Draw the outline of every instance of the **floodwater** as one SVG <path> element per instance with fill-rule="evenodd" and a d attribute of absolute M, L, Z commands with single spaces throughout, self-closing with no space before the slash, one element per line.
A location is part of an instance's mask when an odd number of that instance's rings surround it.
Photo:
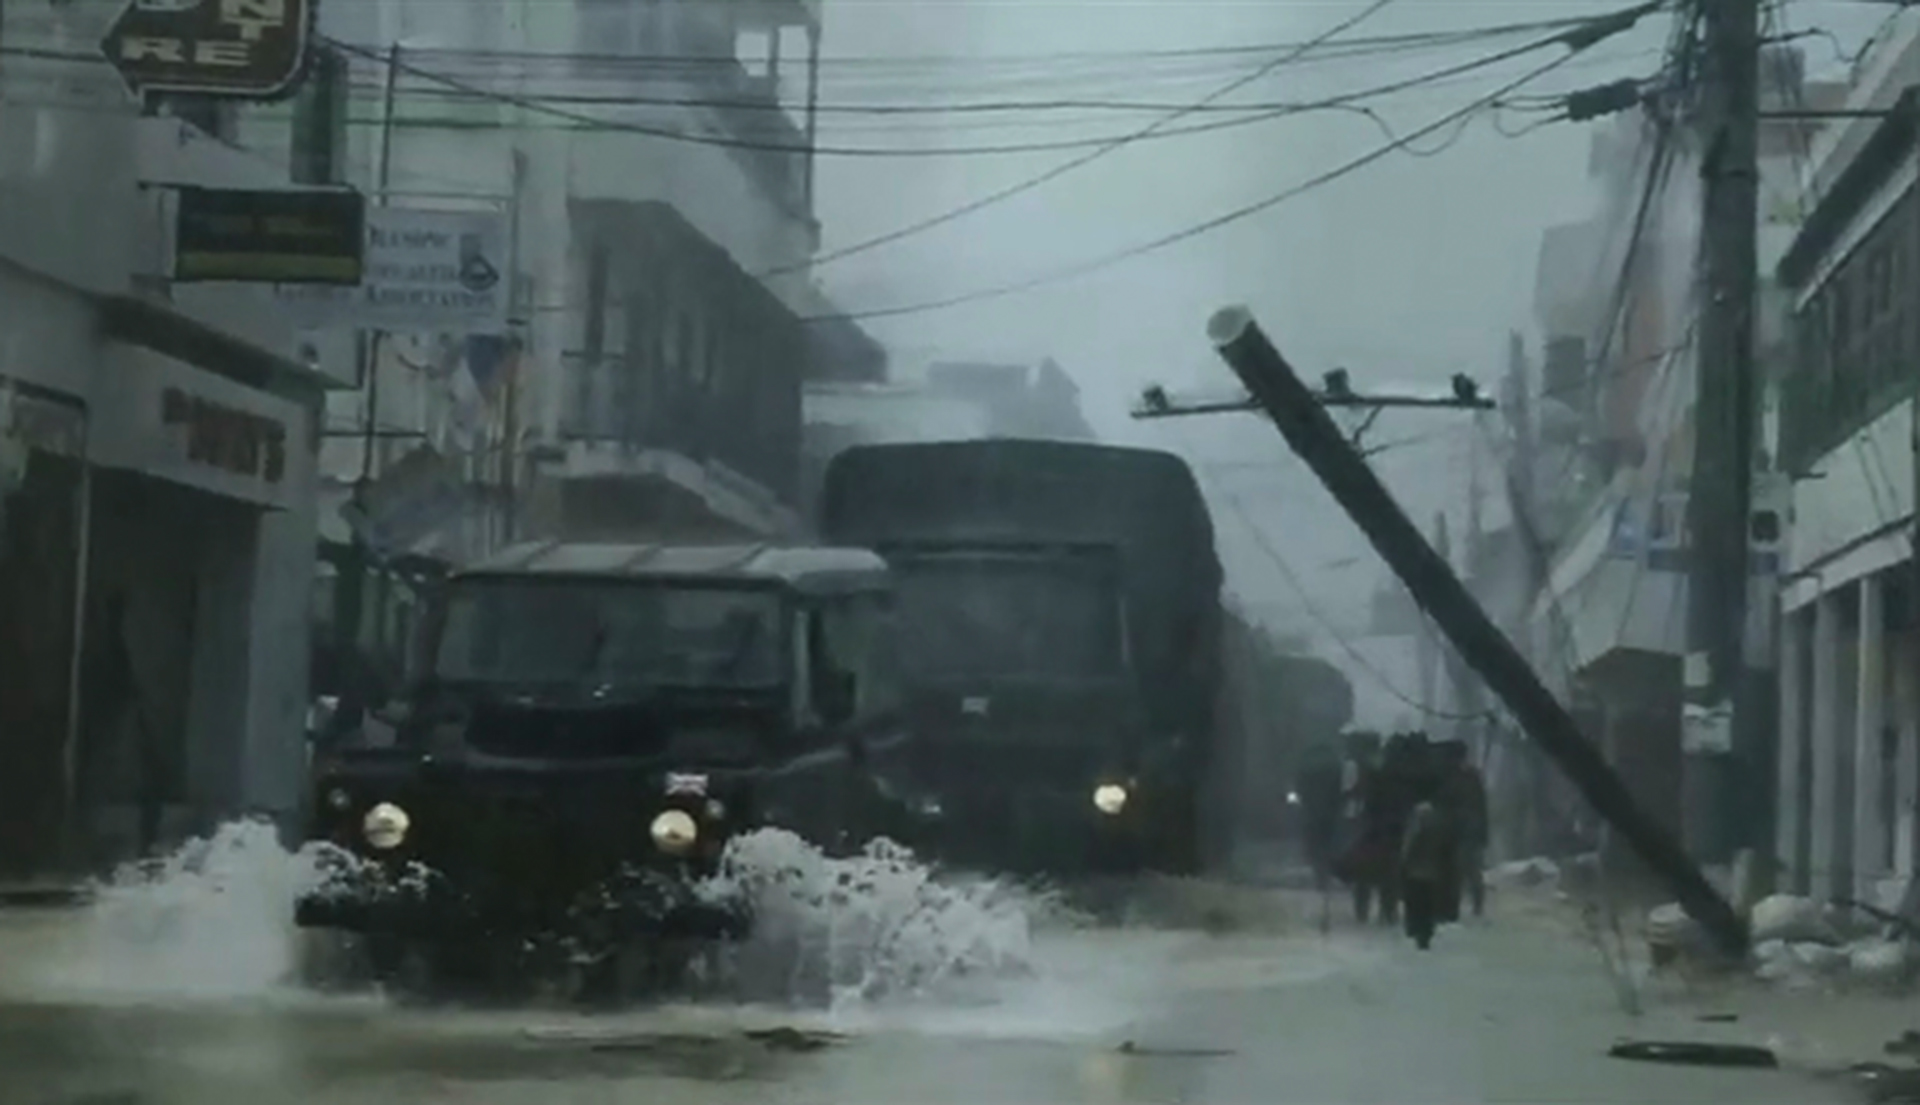
<path fill-rule="evenodd" d="M 1604 1058 L 1605 1047 L 1628 1027 L 1591 953 L 1558 935 L 1495 923 L 1452 930 L 1425 956 L 1389 933 L 1341 928 L 1323 935 L 1296 895 L 1177 884 L 1138 888 L 1132 923 L 1096 926 L 1050 897 L 982 880 L 938 881 L 904 855 L 829 861 L 788 836 L 766 835 L 747 845 L 746 865 L 787 876 L 761 896 L 765 931 L 744 951 L 740 994 L 603 1015 L 534 1008 L 489 1011 L 397 1009 L 376 996 L 318 996 L 289 982 L 296 937 L 288 923 L 292 893 L 313 873 L 309 858 L 284 854 L 261 829 L 237 825 L 179 856 L 164 872 L 115 884 L 86 909 L 0 914 L 0 1101 L 8 1105 L 361 1105 L 444 1101 L 512 1105 L 645 1101 L 669 1105 L 1053 1102 L 1690 1101 L 1734 1095 L 1757 1103 L 1838 1100 L 1790 1074 L 1647 1068 Z"/>

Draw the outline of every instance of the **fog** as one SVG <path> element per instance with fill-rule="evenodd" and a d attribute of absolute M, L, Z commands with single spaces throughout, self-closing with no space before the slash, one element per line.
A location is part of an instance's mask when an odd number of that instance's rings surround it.
<path fill-rule="evenodd" d="M 1364 642 L 1367 597 L 1386 572 L 1347 519 L 1262 421 L 1239 415 L 1138 423 L 1126 411 L 1144 384 L 1221 391 L 1234 383 L 1202 340 L 1207 314 L 1226 303 L 1247 303 L 1304 374 L 1344 365 L 1365 388 L 1435 387 L 1462 371 L 1493 387 L 1504 368 L 1508 331 L 1532 332 L 1533 283 L 1541 232 L 1592 211 L 1586 124 L 1551 123 L 1512 138 L 1540 116 L 1485 112 L 1345 177 L 1215 232 L 1018 294 L 864 323 L 898 353 L 1057 359 L 1081 384 L 1090 419 L 1106 439 L 1174 448 L 1196 465 L 1213 500 L 1232 590 L 1274 630 L 1307 637 L 1354 676 L 1362 720 L 1382 725 L 1414 720 L 1403 702 L 1354 664 L 1259 546 L 1262 535 L 1299 575 L 1324 617 L 1406 693 L 1419 686 L 1407 641 Z M 1141 52 L 1306 40 L 1363 11 L 1364 0 L 1266 3 L 834 0 L 830 5 L 821 100 L 828 105 L 1039 99 L 1196 101 L 1273 56 L 1265 52 L 1174 63 Z M 1204 134 L 1143 141 L 966 218 L 820 266 L 821 281 L 848 311 L 886 310 L 1022 282 L 1125 250 L 1308 180 L 1383 143 L 1381 126 L 1356 112 L 1300 114 Z M 827 251 L 882 235 L 1038 175 L 1085 149 L 999 155 L 822 158 L 819 196 Z M 821 143 L 833 146 L 971 146 L 1120 136 L 1150 124 L 1154 113 L 1083 110 L 972 115 L 823 115 Z M 1476 431 L 1456 412 L 1389 412 L 1372 429 L 1369 442 L 1409 441 L 1378 456 L 1378 469 L 1423 528 L 1444 510 L 1462 533 Z M 1223 102 L 1307 101 L 1446 68 L 1545 37 L 1537 31 L 1413 51 L 1284 66 Z M 1342 37 L 1454 31 L 1616 10 L 1588 0 L 1391 3 Z M 1661 12 L 1515 93 L 1537 97 L 1657 73 L 1671 21 Z M 1813 76 L 1827 76 L 1887 18 L 1885 6 L 1803 0 L 1789 10 Z M 1546 52 L 1370 102 L 1401 135 L 1490 93 L 1551 56 Z M 1109 54 L 1097 64 L 1060 55 Z"/>

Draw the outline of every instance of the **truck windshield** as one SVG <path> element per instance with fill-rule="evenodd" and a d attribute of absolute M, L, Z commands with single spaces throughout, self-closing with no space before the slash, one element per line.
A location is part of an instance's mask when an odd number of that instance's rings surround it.
<path fill-rule="evenodd" d="M 444 620 L 434 654 L 434 672 L 441 680 L 479 683 L 763 687 L 781 683 L 784 667 L 782 603 L 777 593 L 760 589 L 696 587 L 656 583 L 501 580 L 476 580 L 452 585 L 447 596 Z"/>
<path fill-rule="evenodd" d="M 1083 557 L 1040 555 L 986 555 L 957 553 L 896 558 L 898 611 L 903 665 L 908 674 L 932 677 L 977 676 L 1022 676 L 1079 679 L 1114 675 L 1122 663 L 1120 601 L 1114 578 L 1102 562 Z"/>

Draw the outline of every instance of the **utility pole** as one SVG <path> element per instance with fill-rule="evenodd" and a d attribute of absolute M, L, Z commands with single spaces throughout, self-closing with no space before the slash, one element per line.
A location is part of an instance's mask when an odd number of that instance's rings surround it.
<path fill-rule="evenodd" d="M 1453 712 L 1454 702 L 1439 705 L 1440 674 L 1443 667 L 1445 647 L 1440 635 L 1431 619 L 1423 614 L 1418 623 L 1417 647 L 1422 701 L 1431 707 Z M 1451 542 L 1444 511 L 1436 511 L 1430 540 L 1438 556 L 1451 566 L 1452 560 Z"/>
<path fill-rule="evenodd" d="M 1493 727 L 1487 721 L 1488 712 L 1482 686 L 1457 650 L 1449 650 L 1448 667 L 1454 688 L 1454 703 L 1463 720 L 1457 721 L 1458 739 L 1467 743 L 1477 763 L 1485 770 L 1490 756 Z M 1463 573 L 1470 591 L 1481 581 L 1480 572 L 1487 550 L 1484 530 L 1482 469 L 1480 451 L 1476 446 L 1469 449 L 1469 469 L 1466 548 Z M 1485 596 L 1477 596 L 1484 606 Z"/>
<path fill-rule="evenodd" d="M 1602 754 L 1587 741 L 1572 717 L 1401 510 L 1376 474 L 1335 425 L 1330 415 L 1242 307 L 1218 311 L 1207 328 L 1221 358 L 1233 369 L 1297 455 L 1311 468 L 1450 641 L 1548 756 L 1555 760 L 1593 808 L 1669 887 L 1680 905 L 1727 956 L 1743 958 L 1749 941 L 1745 923 L 1672 837 L 1640 806 Z"/>
<path fill-rule="evenodd" d="M 1687 832 L 1697 853 L 1710 862 L 1727 862 L 1744 849 L 1771 856 L 1775 769 L 1771 749 L 1775 739 L 1763 705 L 1770 691 L 1748 652 L 1749 538 L 1757 413 L 1755 335 L 1758 295 L 1757 249 L 1759 120 L 1760 0 L 1697 0 L 1704 18 L 1705 80 L 1700 108 L 1705 156 L 1700 273 L 1705 294 L 1696 377 L 1695 443 L 1688 511 L 1690 528 L 1684 765 L 1686 807 L 1706 815 Z"/>

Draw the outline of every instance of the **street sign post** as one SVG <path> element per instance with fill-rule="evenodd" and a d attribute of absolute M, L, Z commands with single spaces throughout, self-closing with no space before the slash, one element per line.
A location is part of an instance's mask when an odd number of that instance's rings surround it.
<path fill-rule="evenodd" d="M 316 0 L 128 0 L 100 42 L 101 51 L 120 76 L 134 98 L 143 100 L 156 92 L 251 100 L 270 100 L 292 94 L 302 76 Z"/>

